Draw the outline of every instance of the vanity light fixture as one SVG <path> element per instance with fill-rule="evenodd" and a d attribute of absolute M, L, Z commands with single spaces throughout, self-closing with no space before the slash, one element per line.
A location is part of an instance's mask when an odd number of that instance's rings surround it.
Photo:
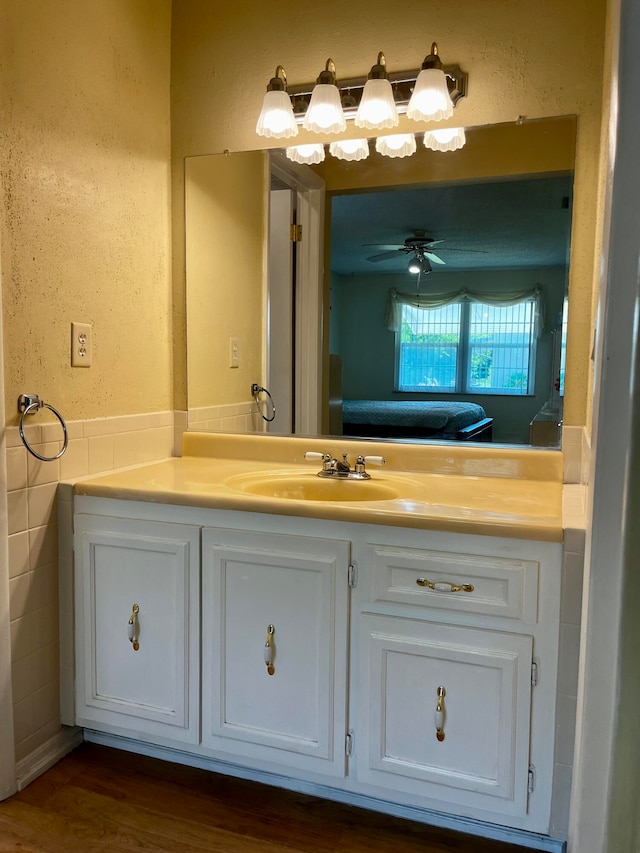
<path fill-rule="evenodd" d="M 379 52 L 377 62 L 370 70 L 354 120 L 356 126 L 370 129 L 384 129 L 397 126 L 399 122 L 398 112 L 395 103 L 393 91 L 386 68 L 386 61 L 384 53 Z"/>
<path fill-rule="evenodd" d="M 398 134 L 383 136 L 376 138 L 375 147 L 377 152 L 382 155 L 392 158 L 401 158 L 413 155 L 416 151 L 416 142 L 414 134 Z"/>
<path fill-rule="evenodd" d="M 417 120 L 436 121 L 451 114 L 452 106 L 466 96 L 468 76 L 458 65 L 443 66 L 434 42 L 431 54 L 425 58 L 422 69 L 389 72 L 384 54 L 379 52 L 377 62 L 371 69 L 368 76 L 346 79 L 336 83 L 335 66 L 332 60 L 327 61 L 325 69 L 319 76 L 316 84 L 288 85 L 282 66 L 278 66 L 275 77 L 270 81 L 269 90 L 288 93 L 297 124 L 318 133 L 332 133 L 345 131 L 345 120 L 354 119 L 357 126 L 375 129 L 396 126 L 393 109 L 389 108 L 386 98 L 390 90 L 397 115 L 407 114 L 410 103 L 412 116 Z M 274 96 L 268 100 L 283 100 Z M 392 120 L 391 126 L 382 122 Z M 257 132 L 266 135 L 259 127 Z M 382 109 L 382 101 L 388 105 Z"/>
<path fill-rule="evenodd" d="M 453 105 L 442 63 L 439 57 L 437 43 L 432 44 L 431 52 L 424 60 L 407 108 L 407 114 L 408 118 L 419 121 L 437 121 L 446 119 L 451 117 L 453 113 Z"/>
<path fill-rule="evenodd" d="M 425 132 L 423 141 L 426 148 L 436 151 L 445 152 L 458 150 L 465 146 L 466 140 L 464 128 L 444 128 Z"/>
<path fill-rule="evenodd" d="M 329 147 L 329 151 L 332 156 L 338 159 L 348 161 L 360 161 L 366 159 L 369 155 L 369 147 L 367 139 L 343 140 L 332 142 Z"/>
<path fill-rule="evenodd" d="M 309 165 L 318 164 L 325 160 L 325 152 L 323 143 L 311 143 L 286 148 L 286 157 L 293 162 L 303 165 Z"/>
<path fill-rule="evenodd" d="M 298 128 L 294 114 L 291 101 L 286 89 L 287 82 L 285 69 L 279 64 L 275 70 L 275 75 L 269 82 L 256 128 L 256 134 L 270 138 L 289 138 L 298 135 Z"/>
<path fill-rule="evenodd" d="M 346 123 L 342 107 L 340 91 L 336 83 L 336 73 L 335 64 L 329 58 L 326 63 L 325 70 L 321 72 L 313 89 L 310 102 L 303 121 L 303 129 L 317 133 L 340 133 L 346 131 Z"/>

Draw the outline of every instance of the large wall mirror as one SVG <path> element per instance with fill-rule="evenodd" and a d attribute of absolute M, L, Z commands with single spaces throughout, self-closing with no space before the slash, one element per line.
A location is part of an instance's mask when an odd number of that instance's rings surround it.
<path fill-rule="evenodd" d="M 362 163 L 330 158 L 313 167 L 292 165 L 279 150 L 186 158 L 187 361 L 189 426 L 223 428 L 215 416 L 229 417 L 253 402 L 249 390 L 254 382 L 269 388 L 277 405 L 275 420 L 256 424 L 270 432 L 338 435 L 410 440 L 485 441 L 521 445 L 558 446 L 564 394 L 564 355 L 571 328 L 567 298 L 576 122 L 574 116 L 468 129 L 466 147 L 456 152 L 432 152 L 420 146 L 412 158 L 390 159 L 373 153 Z"/>

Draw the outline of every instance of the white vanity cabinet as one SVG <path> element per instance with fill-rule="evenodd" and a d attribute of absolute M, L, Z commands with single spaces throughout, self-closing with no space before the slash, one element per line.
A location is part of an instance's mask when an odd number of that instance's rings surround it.
<path fill-rule="evenodd" d="M 350 546 L 348 542 L 271 533 L 208 528 L 203 531 L 203 592 L 202 605 L 203 691 L 202 742 L 205 747 L 254 763 L 272 763 L 344 778 L 346 767 L 344 749 L 348 648 L 348 575 Z"/>
<path fill-rule="evenodd" d="M 539 833 L 548 833 L 552 793 L 559 622 L 561 544 L 508 538 L 79 496 L 75 502 L 76 723 L 97 732 L 136 739 L 141 750 L 202 766 L 425 820 L 472 820 Z M 128 638 L 128 618 L 137 603 L 136 651 Z"/>
<path fill-rule="evenodd" d="M 435 808 L 440 800 L 448 811 L 454 805 L 524 822 L 546 818 L 531 817 L 529 805 L 535 774 L 531 746 L 531 713 L 539 663 L 534 657 L 550 640 L 541 636 L 538 623 L 541 559 L 523 559 L 535 543 L 512 544 L 506 556 L 483 552 L 442 551 L 384 543 L 366 545 L 367 591 L 359 615 L 359 728 L 357 762 L 358 778 L 397 797 L 399 792 Z M 545 660 L 547 697 L 535 697 L 547 707 L 544 716 L 552 723 L 556 648 L 552 639 Z M 554 739 L 550 728 L 546 745 L 536 757 L 549 792 L 551 779 L 549 743 Z M 548 800 L 540 811 L 548 815 Z M 545 561 L 544 572 L 554 569 Z"/>
<path fill-rule="evenodd" d="M 75 515 L 76 714 L 76 723 L 90 728 L 123 731 L 129 734 L 156 736 L 193 744 L 199 741 L 199 649 L 200 529 L 185 525 L 87 515 Z"/>

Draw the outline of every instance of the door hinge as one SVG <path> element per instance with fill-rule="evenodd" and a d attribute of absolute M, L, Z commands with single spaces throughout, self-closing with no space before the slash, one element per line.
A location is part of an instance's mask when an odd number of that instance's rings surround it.
<path fill-rule="evenodd" d="M 302 242 L 302 224 L 290 224 L 290 238 L 291 242 Z"/>
<path fill-rule="evenodd" d="M 527 790 L 528 794 L 533 793 L 536 783 L 536 771 L 534 765 L 530 764 L 528 768 Z"/>
<path fill-rule="evenodd" d="M 539 661 L 533 658 L 531 666 L 531 685 L 535 687 L 538 685 L 539 677 Z"/>
<path fill-rule="evenodd" d="M 349 587 L 353 588 L 357 586 L 357 566 L 354 562 L 348 566 L 348 583 Z"/>
<path fill-rule="evenodd" d="M 354 752 L 355 744 L 355 733 L 352 729 L 346 732 L 345 741 L 345 753 L 346 757 L 352 757 Z"/>

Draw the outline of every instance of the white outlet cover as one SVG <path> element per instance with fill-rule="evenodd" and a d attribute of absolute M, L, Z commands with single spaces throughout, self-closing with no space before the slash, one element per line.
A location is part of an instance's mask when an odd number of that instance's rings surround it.
<path fill-rule="evenodd" d="M 92 324 L 73 322 L 71 324 L 71 367 L 83 367 L 87 368 L 91 366 L 92 354 Z"/>

